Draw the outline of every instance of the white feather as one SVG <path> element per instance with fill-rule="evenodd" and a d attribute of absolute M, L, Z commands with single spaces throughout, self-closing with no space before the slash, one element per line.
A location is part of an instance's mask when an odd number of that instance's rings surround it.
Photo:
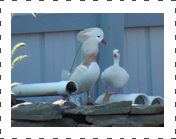
<path fill-rule="evenodd" d="M 79 32 L 77 38 L 77 39 L 83 43 L 82 45 L 82 49 L 85 54 L 91 54 L 95 53 L 96 56 L 99 51 L 99 43 L 103 40 L 104 36 L 104 35 L 103 31 L 99 28 L 89 28 L 91 29 L 86 29 L 82 31 Z"/>
<path fill-rule="evenodd" d="M 77 67 L 74 71 L 72 75 L 70 76 L 70 80 L 72 80 L 76 82 L 78 86 L 78 91 L 81 93 L 88 91 L 89 91 L 97 80 L 99 76 L 100 72 L 100 69 L 97 63 L 96 62 L 92 62 L 88 68 L 86 66 L 82 65 L 82 64 Z"/>

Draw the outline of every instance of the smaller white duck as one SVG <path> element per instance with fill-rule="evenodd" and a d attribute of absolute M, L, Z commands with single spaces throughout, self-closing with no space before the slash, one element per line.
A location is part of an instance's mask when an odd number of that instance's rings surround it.
<path fill-rule="evenodd" d="M 118 49 L 114 49 L 113 51 L 113 55 L 114 63 L 113 65 L 107 68 L 102 72 L 101 77 L 102 80 L 105 86 L 105 95 L 103 99 L 103 103 L 104 101 L 108 101 L 111 95 L 116 94 L 120 94 L 121 87 L 122 87 L 126 84 L 129 79 L 129 75 L 126 70 L 121 67 L 120 67 L 119 63 L 120 59 L 120 53 Z M 108 86 L 114 88 L 119 88 L 119 91 L 116 93 L 109 93 L 107 92 L 107 88 Z"/>

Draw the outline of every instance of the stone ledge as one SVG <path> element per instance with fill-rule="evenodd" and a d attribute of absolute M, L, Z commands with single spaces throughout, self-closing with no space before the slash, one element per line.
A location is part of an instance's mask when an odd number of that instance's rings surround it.
<path fill-rule="evenodd" d="M 63 111 L 63 115 L 70 115 L 68 114 L 75 115 L 100 115 L 117 114 L 126 114 L 130 112 L 131 111 L 131 107 L 132 103 L 131 101 L 123 101 L 121 102 L 117 102 L 106 104 L 91 106 L 83 106 L 77 107 L 73 109 L 67 109 Z"/>
<path fill-rule="evenodd" d="M 153 127 L 164 126 L 164 106 L 156 104 L 157 105 L 148 106 L 135 104 L 132 105 L 132 101 L 127 101 L 117 102 L 106 104 L 94 106 L 84 106 L 78 107 L 71 102 L 64 102 L 60 103 L 59 101 L 52 104 L 42 102 L 40 103 L 35 103 L 27 102 L 15 105 L 11 109 L 11 121 L 12 127 L 76 127 L 110 127 L 108 126 L 115 127 Z"/>
<path fill-rule="evenodd" d="M 142 105 L 132 106 L 132 108 L 130 114 L 153 114 L 164 113 L 164 106 L 162 105 L 156 104 L 154 105 Z"/>
<path fill-rule="evenodd" d="M 141 127 L 160 126 L 164 124 L 164 116 L 163 114 L 159 114 L 157 115 L 108 115 L 92 116 L 86 116 L 86 121 L 90 122 L 92 124 L 100 126 L 109 126 L 126 127 Z"/>
<path fill-rule="evenodd" d="M 58 120 L 42 121 L 43 122 L 39 121 L 29 121 L 15 120 L 11 120 L 11 126 L 14 127 L 77 127 L 78 125 L 74 120 L 67 118 L 63 118 Z"/>
<path fill-rule="evenodd" d="M 46 121 L 56 119 L 61 119 L 62 117 L 62 109 L 61 111 L 60 106 L 47 103 L 36 103 L 26 102 L 24 103 L 18 104 L 12 107 L 11 110 L 11 119 L 14 120 L 25 120 L 42 121 Z"/>

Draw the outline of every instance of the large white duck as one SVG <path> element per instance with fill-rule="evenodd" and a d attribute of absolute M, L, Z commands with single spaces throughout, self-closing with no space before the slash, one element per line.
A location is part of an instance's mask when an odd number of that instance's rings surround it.
<path fill-rule="evenodd" d="M 84 102 L 84 105 L 87 105 L 88 102 L 92 103 L 95 105 L 96 103 L 92 100 L 91 100 L 89 92 L 93 85 L 94 85 L 98 78 L 100 73 L 100 69 L 98 64 L 96 61 L 96 55 L 98 54 L 99 50 L 99 43 L 103 42 L 101 43 L 107 44 L 105 40 L 104 39 L 104 32 L 99 28 L 90 28 L 79 32 L 77 38 L 81 43 L 82 41 L 82 49 L 85 54 L 85 56 L 82 63 L 78 66 L 75 69 L 72 74 L 70 72 L 70 75 L 67 71 L 63 70 L 62 73 L 62 79 L 66 79 L 72 80 L 76 82 L 78 86 L 78 92 L 80 93 L 87 92 L 88 100 Z M 66 75 L 66 78 L 65 77 Z"/>
<path fill-rule="evenodd" d="M 120 53 L 118 49 L 114 49 L 113 51 L 113 55 L 114 63 L 113 65 L 107 68 L 102 72 L 101 77 L 102 80 L 105 86 L 105 95 L 103 99 L 103 103 L 104 101 L 108 101 L 111 95 L 116 94 L 120 94 L 121 87 L 122 87 L 126 84 L 129 79 L 129 75 L 126 70 L 121 67 L 120 67 L 119 63 L 120 59 Z M 108 86 L 114 88 L 119 88 L 119 91 L 116 93 L 109 93 L 107 92 L 107 88 Z"/>

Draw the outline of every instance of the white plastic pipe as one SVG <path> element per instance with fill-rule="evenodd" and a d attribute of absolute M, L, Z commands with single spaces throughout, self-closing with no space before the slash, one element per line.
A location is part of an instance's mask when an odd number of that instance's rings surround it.
<path fill-rule="evenodd" d="M 150 102 L 147 96 L 148 95 L 146 95 L 142 93 L 133 93 L 129 94 L 115 94 L 111 95 L 110 99 L 106 103 L 118 102 L 123 101 L 132 101 L 132 104 L 137 104 L 150 105 Z M 97 98 L 95 102 L 98 104 L 103 104 L 103 98 L 105 94 L 103 94 L 101 95 Z"/>
<path fill-rule="evenodd" d="M 150 105 L 159 104 L 163 104 L 164 106 L 164 99 L 162 97 L 158 96 L 148 96 L 150 104 Z"/>
<path fill-rule="evenodd" d="M 61 81 L 59 82 L 42 83 L 28 84 L 21 84 L 16 86 L 12 88 L 12 92 L 16 94 L 15 96 L 18 97 L 28 97 L 41 96 L 45 96 L 60 95 L 64 96 L 69 95 L 75 94 L 73 93 L 76 92 L 78 87 L 76 83 L 72 81 Z"/>

